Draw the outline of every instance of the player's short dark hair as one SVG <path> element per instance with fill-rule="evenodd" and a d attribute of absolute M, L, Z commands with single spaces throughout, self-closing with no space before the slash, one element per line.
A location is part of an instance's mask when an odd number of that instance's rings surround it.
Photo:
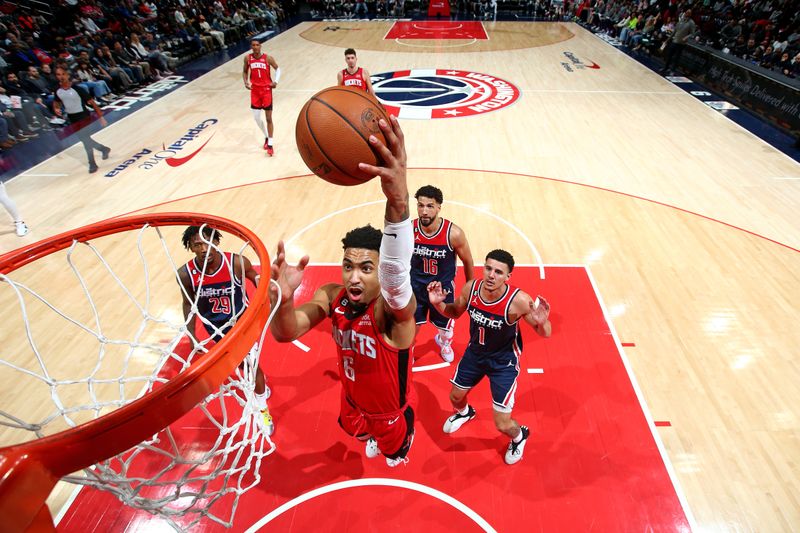
<path fill-rule="evenodd" d="M 420 196 L 429 198 L 433 198 L 437 203 L 442 204 L 443 202 L 443 194 L 441 190 L 434 186 L 430 185 L 426 185 L 417 190 L 415 194 L 415 199 L 419 199 Z"/>
<path fill-rule="evenodd" d="M 342 240 L 343 245 L 343 249 L 354 248 L 358 248 L 376 251 L 380 252 L 380 247 L 382 236 L 382 231 L 369 225 L 357 228 L 348 232 Z"/>
<path fill-rule="evenodd" d="M 251 45 L 254 42 L 261 44 L 261 41 L 259 39 L 255 38 L 254 38 L 250 40 Z"/>
<path fill-rule="evenodd" d="M 182 236 L 182 242 L 184 247 L 188 250 L 190 250 L 191 242 L 192 238 L 199 234 L 201 226 L 188 226 L 185 230 Z M 203 237 L 210 242 L 212 242 L 221 240 L 222 234 L 217 230 L 207 225 L 203 226 Z"/>
<path fill-rule="evenodd" d="M 355 50 L 352 48 L 348 48 L 344 51 L 344 55 L 346 56 L 351 54 L 353 55 L 357 55 Z"/>
<path fill-rule="evenodd" d="M 485 260 L 492 259 L 507 265 L 509 269 L 510 274 L 513 270 L 515 264 L 513 256 L 508 252 L 504 250 L 500 249 L 496 249 L 489 252 L 486 256 Z"/>

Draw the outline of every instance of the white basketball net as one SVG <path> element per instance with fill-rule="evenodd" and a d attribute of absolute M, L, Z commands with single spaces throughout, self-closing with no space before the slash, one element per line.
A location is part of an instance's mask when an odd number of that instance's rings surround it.
<path fill-rule="evenodd" d="M 0 351 L 0 379 L 35 383 L 24 390 L 37 387 L 49 390 L 49 408 L 34 415 L 6 409 L 6 402 L 0 403 L 0 431 L 14 434 L 15 441 L 2 441 L 2 446 L 49 435 L 108 413 L 153 390 L 187 368 L 210 348 L 214 341 L 189 339 L 181 310 L 181 283 L 174 284 L 184 261 L 175 262 L 170 251 L 180 239 L 170 237 L 170 248 L 159 227 L 145 226 L 138 231 L 137 244 L 141 286 L 131 290 L 93 241 L 74 244 L 61 254 L 62 270 L 59 283 L 63 283 L 63 271 L 69 270 L 77 292 L 82 293 L 90 310 L 81 314 L 65 308 L 61 301 L 24 282 L 15 279 L 17 272 L 0 276 L 0 303 L 6 305 L 3 314 L 12 313 L 15 300 L 25 330 L 14 332 L 19 347 Z M 124 504 L 161 516 L 175 529 L 186 530 L 206 518 L 230 528 L 240 495 L 261 481 L 261 460 L 276 448 L 268 436 L 254 393 L 256 370 L 266 330 L 265 326 L 260 340 L 224 384 L 186 416 L 128 451 L 65 478 L 68 482 L 92 486 L 115 494 Z M 96 354 L 96 361 L 87 363 L 81 375 L 68 375 L 51 367 L 76 354 L 59 349 L 59 343 L 38 341 L 44 331 L 63 328 L 64 346 L 74 336 L 91 341 L 92 350 L 81 349 L 81 356 Z M 140 323 L 127 325 L 131 333 L 125 339 L 110 330 L 120 308 L 130 308 Z M 154 267 L 162 274 L 160 292 L 151 289 Z M 201 320 L 211 335 L 222 333 L 202 316 Z M 156 311 L 155 301 L 167 299 L 175 304 Z M 125 266 L 130 271 L 134 254 L 129 250 Z M 195 320 L 197 312 L 196 297 L 188 320 Z M 101 281 L 88 281 L 99 269 L 103 272 Z M 143 361 L 151 362 L 146 370 L 137 370 Z M 42 406 L 45 398 L 29 398 Z M 248 246 L 246 242 L 238 252 L 240 257 Z M 152 331 L 158 331 L 158 339 L 153 341 Z M 76 401 L 76 387 L 83 392 Z M 231 322 L 245 310 L 240 308 Z M 98 240 L 119 238 L 120 234 Z"/>

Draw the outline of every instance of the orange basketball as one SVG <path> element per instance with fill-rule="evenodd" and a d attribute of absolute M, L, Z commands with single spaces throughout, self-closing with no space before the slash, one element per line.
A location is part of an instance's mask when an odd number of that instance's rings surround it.
<path fill-rule="evenodd" d="M 361 162 L 380 167 L 383 163 L 379 155 L 374 152 L 368 140 L 370 135 L 374 135 L 386 145 L 385 139 L 377 122 L 382 118 L 388 123 L 390 118 L 375 98 L 363 91 L 343 86 L 334 86 L 318 92 L 303 106 L 296 123 L 296 143 L 302 158 L 312 172 L 328 182 L 339 185 L 355 185 L 366 182 L 374 177 L 361 171 L 357 165 Z"/>

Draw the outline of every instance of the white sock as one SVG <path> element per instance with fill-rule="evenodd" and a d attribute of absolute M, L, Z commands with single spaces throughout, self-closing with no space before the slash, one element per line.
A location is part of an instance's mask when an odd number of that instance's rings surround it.
<path fill-rule="evenodd" d="M 0 184 L 0 205 L 3 205 L 15 222 L 22 221 L 22 219 L 15 202 L 9 197 L 6 191 L 5 186 L 1 181 Z"/>
<path fill-rule="evenodd" d="M 267 138 L 267 133 L 265 125 L 261 118 L 262 110 L 258 109 L 251 109 L 254 119 L 257 125 L 264 135 Z"/>
<path fill-rule="evenodd" d="M 273 141 L 272 137 L 267 137 L 267 140 L 268 146 L 272 146 L 273 145 Z"/>
<path fill-rule="evenodd" d="M 469 404 L 468 404 L 461 410 L 457 410 L 458 414 L 464 416 L 462 415 L 467 415 L 467 414 L 469 411 Z"/>
<path fill-rule="evenodd" d="M 520 426 L 518 435 L 512 439 L 513 441 L 513 442 L 517 443 L 521 442 L 523 436 L 523 432 Z"/>
<path fill-rule="evenodd" d="M 267 407 L 267 397 L 266 390 L 264 393 L 258 394 L 260 393 L 255 393 L 256 404 L 259 409 L 262 410 Z"/>

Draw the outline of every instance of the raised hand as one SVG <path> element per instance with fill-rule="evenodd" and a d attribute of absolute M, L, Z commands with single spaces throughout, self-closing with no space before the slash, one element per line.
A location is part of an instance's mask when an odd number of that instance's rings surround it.
<path fill-rule="evenodd" d="M 399 222 L 408 218 L 408 191 L 406 179 L 406 171 L 407 159 L 403 132 L 396 117 L 391 116 L 389 124 L 381 118 L 379 125 L 385 137 L 388 147 L 381 142 L 377 137 L 370 135 L 369 140 L 373 149 L 383 160 L 384 166 L 375 166 L 364 163 L 359 163 L 359 168 L 363 171 L 380 177 L 382 189 L 387 199 L 386 219 L 390 222 Z"/>
<path fill-rule="evenodd" d="M 271 278 L 279 284 L 281 291 L 281 303 L 285 303 L 292 300 L 295 291 L 301 285 L 305 268 L 309 261 L 309 256 L 303 256 L 296 266 L 291 266 L 286 262 L 285 253 L 285 247 L 283 241 L 279 241 L 276 257 L 271 266 Z"/>
<path fill-rule="evenodd" d="M 449 292 L 448 290 L 443 289 L 441 282 L 435 281 L 428 284 L 427 288 L 429 301 L 433 307 L 444 301 Z"/>
<path fill-rule="evenodd" d="M 528 312 L 531 318 L 538 324 L 543 324 L 548 320 L 550 309 L 550 305 L 545 298 L 541 296 L 537 296 L 535 299 L 531 299 L 529 303 L 530 310 Z"/>

